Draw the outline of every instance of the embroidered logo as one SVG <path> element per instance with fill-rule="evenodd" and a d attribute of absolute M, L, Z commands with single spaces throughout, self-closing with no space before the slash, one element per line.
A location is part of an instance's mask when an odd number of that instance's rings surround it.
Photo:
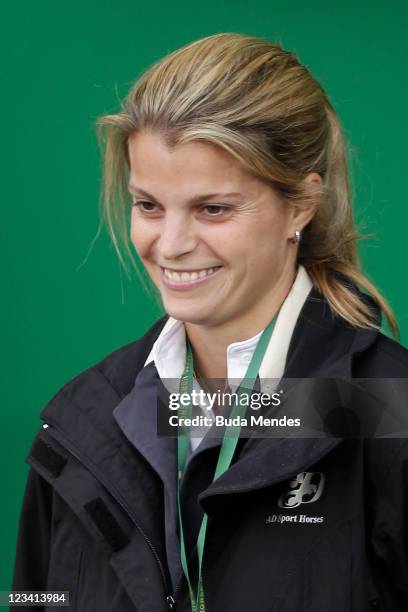
<path fill-rule="evenodd" d="M 295 508 L 302 504 L 311 503 L 317 501 L 321 496 L 323 491 L 325 480 L 323 473 L 319 472 L 301 472 L 288 484 L 291 490 L 281 495 L 277 503 L 280 508 Z"/>

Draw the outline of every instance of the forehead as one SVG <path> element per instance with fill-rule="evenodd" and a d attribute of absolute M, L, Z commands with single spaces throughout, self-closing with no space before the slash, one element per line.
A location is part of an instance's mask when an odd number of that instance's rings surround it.
<path fill-rule="evenodd" d="M 246 189 L 253 188 L 258 181 L 247 173 L 239 162 L 229 153 L 220 147 L 211 143 L 199 141 L 194 141 L 177 145 L 173 149 L 167 146 L 160 134 L 145 131 L 133 134 L 129 137 L 128 146 L 130 165 L 130 184 L 147 189 L 153 185 L 172 185 L 181 187 L 190 184 L 200 185 L 207 187 L 219 186 L 223 188 L 230 187 Z"/>

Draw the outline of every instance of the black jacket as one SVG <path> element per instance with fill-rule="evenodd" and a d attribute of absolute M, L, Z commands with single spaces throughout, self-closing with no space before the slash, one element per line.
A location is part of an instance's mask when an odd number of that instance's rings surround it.
<path fill-rule="evenodd" d="M 327 438 L 240 439 L 231 467 L 220 478 L 199 493 L 198 503 L 209 517 L 203 567 L 207 612 L 369 612 L 401 612 L 408 609 L 408 550 L 406 520 L 408 516 L 408 442 L 404 439 Z M 130 394 L 154 342 L 167 319 L 162 318 L 140 339 L 119 349 L 65 384 L 40 413 L 44 422 L 27 457 L 30 469 L 21 515 L 13 585 L 14 590 L 70 590 L 71 598 L 70 611 L 159 612 L 189 610 L 187 585 L 183 578 L 174 591 L 166 558 L 163 483 L 159 475 L 131 443 L 113 417 L 113 409 Z M 298 318 L 290 344 L 284 377 L 408 378 L 408 350 L 376 330 L 356 329 L 331 313 L 325 300 L 316 289 L 312 289 Z M 314 478 L 318 487 L 324 474 L 324 493 L 314 501 L 293 508 L 281 506 L 298 477 Z"/>

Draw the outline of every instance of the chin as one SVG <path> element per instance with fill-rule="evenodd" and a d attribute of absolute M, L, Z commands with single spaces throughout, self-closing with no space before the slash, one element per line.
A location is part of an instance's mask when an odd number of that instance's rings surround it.
<path fill-rule="evenodd" d="M 211 324 L 211 321 L 213 318 L 211 313 L 202 309 L 193 308 L 189 307 L 176 306 L 168 304 L 164 304 L 165 309 L 168 315 L 174 318 L 183 322 L 188 323 L 200 325 L 206 325 Z"/>

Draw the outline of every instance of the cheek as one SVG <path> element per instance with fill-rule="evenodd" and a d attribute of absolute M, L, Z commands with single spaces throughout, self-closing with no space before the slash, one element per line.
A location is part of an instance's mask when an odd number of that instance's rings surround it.
<path fill-rule="evenodd" d="M 147 253 L 148 249 L 149 242 L 151 241 L 149 234 L 149 229 L 145 227 L 143 223 L 138 219 L 136 223 L 136 216 L 133 212 L 132 216 L 130 228 L 130 238 L 133 245 L 137 253 L 142 257 Z"/>
<path fill-rule="evenodd" d="M 247 242 L 255 245 L 251 254 L 251 259 L 255 262 L 256 260 L 260 266 L 262 262 L 266 263 L 278 260 L 285 256 L 287 248 L 286 225 L 278 217 L 274 223 L 267 223 L 258 225 L 251 234 L 247 236 Z"/>

